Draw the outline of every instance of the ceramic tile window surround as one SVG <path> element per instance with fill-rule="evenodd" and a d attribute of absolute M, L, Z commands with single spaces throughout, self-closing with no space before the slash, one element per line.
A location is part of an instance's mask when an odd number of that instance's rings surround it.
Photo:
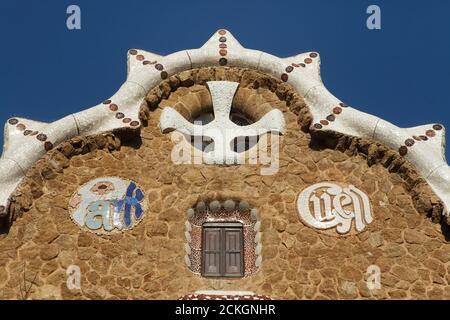
<path fill-rule="evenodd" d="M 28 170 L 47 152 L 58 144 L 75 136 L 96 134 L 124 128 L 135 130 L 140 128 L 139 110 L 147 92 L 169 76 L 190 69 L 211 66 L 234 66 L 255 69 L 279 78 L 288 83 L 304 98 L 314 119 L 311 130 L 330 130 L 353 136 L 373 139 L 395 149 L 414 165 L 445 205 L 444 214 L 448 216 L 450 207 L 450 169 L 444 157 L 445 130 L 441 124 L 433 124 L 411 128 L 400 128 L 383 120 L 350 107 L 332 95 L 323 85 L 320 75 L 320 55 L 315 52 L 309 52 L 286 58 L 280 58 L 263 52 L 242 47 L 229 31 L 222 29 L 214 33 L 210 39 L 200 48 L 180 51 L 166 56 L 160 56 L 146 51 L 133 49 L 128 52 L 128 75 L 126 81 L 112 97 L 88 109 L 51 123 L 45 123 L 14 117 L 8 120 L 5 126 L 5 142 L 0 163 L 0 179 L 2 186 L 0 193 L 0 216 L 7 213 L 10 197 L 21 181 Z"/>
<path fill-rule="evenodd" d="M 241 223 L 243 228 L 244 244 L 243 259 L 244 257 L 244 277 L 250 276 L 258 270 L 262 263 L 262 239 L 260 230 L 261 224 L 256 208 L 251 209 L 249 205 L 245 200 L 239 202 L 229 199 L 222 202 L 217 200 L 213 200 L 207 203 L 201 201 L 187 211 L 187 219 L 185 223 L 185 236 L 186 240 L 185 247 L 185 263 L 189 270 L 195 274 L 200 276 L 202 273 L 202 233 L 204 223 L 233 223 L 237 222 Z"/>

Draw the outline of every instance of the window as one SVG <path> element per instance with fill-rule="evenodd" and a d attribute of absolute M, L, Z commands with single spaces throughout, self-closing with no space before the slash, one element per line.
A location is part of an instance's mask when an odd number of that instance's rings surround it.
<path fill-rule="evenodd" d="M 203 242 L 202 253 L 203 257 L 202 262 L 202 275 L 206 277 L 243 277 L 244 270 L 243 251 L 243 229 L 240 223 L 208 223 L 203 225 Z"/>

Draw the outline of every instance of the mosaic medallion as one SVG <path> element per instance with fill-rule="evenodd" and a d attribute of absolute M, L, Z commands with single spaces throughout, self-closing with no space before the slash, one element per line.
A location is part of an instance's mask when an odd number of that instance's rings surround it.
<path fill-rule="evenodd" d="M 343 186 L 330 182 L 323 182 L 312 185 L 299 194 L 297 202 L 298 212 L 300 217 L 305 224 L 316 229 L 323 230 L 334 229 L 338 234 L 342 234 L 362 232 L 373 220 L 371 208 L 368 196 L 362 191 L 352 185 Z"/>
<path fill-rule="evenodd" d="M 107 234 L 131 229 L 141 221 L 146 211 L 146 204 L 143 191 L 135 182 L 117 177 L 103 177 L 91 181 L 80 187 L 70 200 L 69 205 L 70 216 L 75 223 L 82 228 L 97 234 Z"/>

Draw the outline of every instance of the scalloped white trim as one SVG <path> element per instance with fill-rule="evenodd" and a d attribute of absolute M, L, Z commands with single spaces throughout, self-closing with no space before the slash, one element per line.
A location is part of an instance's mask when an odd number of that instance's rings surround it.
<path fill-rule="evenodd" d="M 293 57 L 281 58 L 259 51 L 243 48 L 228 30 L 222 30 L 214 34 L 201 48 L 181 51 L 163 57 L 143 50 L 130 50 L 128 56 L 128 73 L 127 80 L 116 93 L 110 98 L 111 102 L 107 104 L 101 103 L 91 108 L 49 124 L 20 119 L 31 130 L 39 131 L 47 136 L 47 141 L 55 145 L 78 135 L 98 134 L 116 129 L 129 127 L 132 121 L 136 129 L 139 125 L 139 110 L 147 92 L 160 83 L 162 79 L 185 70 L 209 66 L 219 66 L 219 60 L 226 58 L 228 66 L 244 67 L 259 70 L 278 78 L 283 77 L 305 100 L 316 124 L 326 119 L 341 102 L 326 89 L 320 77 L 320 56 L 316 53 L 304 53 Z M 24 136 L 22 131 L 16 125 L 7 123 L 5 129 L 5 144 L 0 163 L 0 179 L 2 186 L 0 193 L 0 209 L 8 207 L 9 198 L 23 178 L 26 172 L 46 153 L 44 142 L 37 140 L 35 136 Z M 376 140 L 396 150 L 403 146 L 413 135 L 424 135 L 424 128 L 432 128 L 432 125 L 409 128 L 400 128 L 390 123 L 347 106 L 336 117 L 335 121 L 330 121 L 326 128 L 344 134 Z M 435 136 L 425 141 L 416 141 L 414 146 L 408 148 L 405 158 L 413 164 L 444 203 L 445 207 L 444 213 L 448 214 L 450 206 L 450 168 L 446 162 L 444 153 L 445 139 L 445 129 L 435 131 Z M 223 58 L 219 53 L 219 37 L 226 37 L 227 55 Z M 119 111 L 112 111 L 108 108 L 111 103 L 119 106 Z M 120 111 L 124 116 L 119 119 L 114 116 Z M 296 65 L 290 73 L 285 68 Z M 123 118 L 127 118 L 130 122 L 124 123 Z"/>

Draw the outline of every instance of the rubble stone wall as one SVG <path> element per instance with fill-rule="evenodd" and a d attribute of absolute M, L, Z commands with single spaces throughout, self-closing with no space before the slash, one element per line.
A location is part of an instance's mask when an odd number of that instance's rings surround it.
<path fill-rule="evenodd" d="M 147 122 L 140 133 L 118 132 L 92 137 L 79 137 L 62 144 L 43 158 L 28 172 L 27 177 L 14 195 L 8 220 L 4 222 L 0 243 L 0 299 L 42 298 L 71 299 L 175 299 L 198 290 L 229 290 L 250 291 L 276 299 L 406 299 L 450 299 L 450 249 L 447 225 L 439 220 L 440 202 L 412 167 L 395 152 L 381 145 L 359 139 L 328 133 L 306 132 L 312 119 L 304 102 L 289 86 L 256 71 L 228 68 L 207 68 L 183 72 L 166 80 L 148 94 L 147 103 L 142 106 L 141 118 Z M 194 108 L 201 109 L 211 104 L 205 83 L 211 80 L 239 81 L 241 85 L 234 102 L 237 107 L 258 117 L 269 107 L 281 109 L 286 119 L 286 132 L 280 139 L 280 169 L 275 175 L 261 176 L 260 165 L 221 166 L 199 165 L 174 165 L 171 160 L 172 142 L 169 134 L 160 133 L 159 117 L 164 106 L 173 106 L 188 118 L 195 116 Z M 223 280 L 202 278 L 190 272 L 185 263 L 185 225 L 188 209 L 203 199 L 228 199 L 244 200 L 257 210 L 261 222 L 262 264 L 255 274 L 242 279 Z M 145 191 L 148 210 L 143 221 L 131 230 L 110 235 L 96 235 L 82 230 L 69 218 L 68 201 L 78 187 L 95 178 L 103 176 L 116 176 L 136 181 Z M 361 233 L 341 236 L 320 231 L 304 225 L 297 212 L 297 195 L 307 187 L 322 180 L 351 184 L 368 194 L 375 220 Z M 381 288 L 371 291 L 366 286 L 367 268 L 375 264 L 381 269 Z M 81 290 L 67 289 L 67 268 L 73 264 L 81 269 Z"/>

